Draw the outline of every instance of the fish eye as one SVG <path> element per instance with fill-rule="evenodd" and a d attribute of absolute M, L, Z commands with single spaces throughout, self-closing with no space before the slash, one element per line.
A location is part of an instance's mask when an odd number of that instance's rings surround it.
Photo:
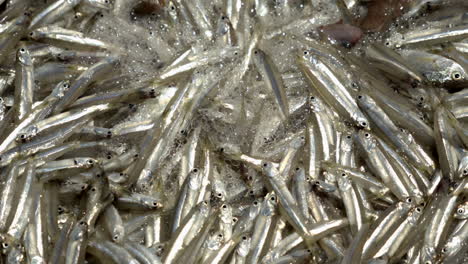
<path fill-rule="evenodd" d="M 30 32 L 29 34 L 30 36 L 34 36 L 34 32 Z"/>
<path fill-rule="evenodd" d="M 233 219 L 232 217 L 232 222 L 235 223 L 239 220 L 235 217 Z"/>
<path fill-rule="evenodd" d="M 412 200 L 411 198 L 407 198 L 406 200 L 409 204 L 410 202 L 411 204 Z"/>
<path fill-rule="evenodd" d="M 86 186 L 84 185 L 83 184 L 81 188 L 82 190 L 86 189 Z"/>
<path fill-rule="evenodd" d="M 271 201 L 275 201 L 276 199 L 273 195 L 270 199 Z"/>
<path fill-rule="evenodd" d="M 87 224 L 83 221 L 80 221 L 79 224 L 83 226 L 83 225 Z"/>
<path fill-rule="evenodd" d="M 198 169 L 194 168 L 196 169 L 193 169 L 193 172 L 196 173 L 198 172 Z"/>
<path fill-rule="evenodd" d="M 464 175 L 468 174 L 468 170 L 464 169 L 463 171 L 463 175 Z"/>
<path fill-rule="evenodd" d="M 243 235 L 242 240 L 247 240 L 247 238 L 248 237 L 244 236 Z"/>
<path fill-rule="evenodd" d="M 25 52 L 25 50 L 26 49 L 22 48 L 21 47 L 20 52 Z"/>
<path fill-rule="evenodd" d="M 9 247 L 9 244 L 5 242 L 3 244 L 2 242 L 2 247 L 6 249 L 7 248 Z"/>
<path fill-rule="evenodd" d="M 298 170 L 301 168 L 297 167 L 295 169 L 296 171 L 300 171 Z"/>
<path fill-rule="evenodd" d="M 418 212 L 421 212 L 421 208 L 417 207 L 419 208 L 416 208 L 417 213 Z"/>
<path fill-rule="evenodd" d="M 173 6 L 171 6 L 171 10 L 175 10 L 175 7 Z"/>
<path fill-rule="evenodd" d="M 427 261 L 423 264 L 432 264 L 432 262 L 431 261 Z"/>
<path fill-rule="evenodd" d="M 256 50 L 255 49 L 254 54 L 258 54 L 258 51 Z"/>
<path fill-rule="evenodd" d="M 316 185 L 320 185 L 320 181 L 316 181 L 315 184 Z"/>
<path fill-rule="evenodd" d="M 223 235 L 222 234 L 218 234 L 219 239 L 220 238 L 223 238 Z"/>
<path fill-rule="evenodd" d="M 464 213 L 464 209 L 463 208 L 459 208 L 457 211 L 458 214 L 463 214 Z"/>
<path fill-rule="evenodd" d="M 307 51 L 302 52 L 305 54 L 303 55 L 308 55 L 310 53 Z"/>
<path fill-rule="evenodd" d="M 442 253 L 446 253 L 447 252 L 447 248 L 445 246 L 442 250 Z"/>
<path fill-rule="evenodd" d="M 158 203 L 156 202 L 151 203 L 153 204 L 153 206 L 157 207 L 158 205 Z"/>
<path fill-rule="evenodd" d="M 362 122 L 361 125 L 362 127 L 366 127 L 367 125 L 367 123 L 366 122 Z"/>
<path fill-rule="evenodd" d="M 116 240 L 120 239 L 119 238 L 119 236 L 118 235 L 114 235 L 113 239 Z"/>
<path fill-rule="evenodd" d="M 89 159 L 91 160 L 88 160 L 89 165 L 90 164 L 93 164 L 94 163 L 93 160 Z"/>
<path fill-rule="evenodd" d="M 223 204 L 222 207 L 223 209 L 227 209 L 227 205 Z"/>
<path fill-rule="evenodd" d="M 223 196 L 221 195 L 223 194 L 219 193 L 216 195 L 220 198 Z"/>
<path fill-rule="evenodd" d="M 268 165 L 269 164 L 265 163 L 264 162 L 263 167 L 267 167 Z"/>
<path fill-rule="evenodd" d="M 344 173 L 343 172 L 341 176 L 344 177 L 347 175 Z"/>
<path fill-rule="evenodd" d="M 93 187 L 91 190 L 93 192 L 97 191 L 95 190 L 97 189 Z"/>
<path fill-rule="evenodd" d="M 358 95 L 357 97 L 358 99 L 362 99 L 363 96 L 362 95 Z"/>
<path fill-rule="evenodd" d="M 371 137 L 370 136 L 370 134 L 366 133 L 364 136 L 367 138 Z"/>
<path fill-rule="evenodd" d="M 347 139 L 351 139 L 351 136 L 349 135 L 346 136 Z"/>
<path fill-rule="evenodd" d="M 311 95 L 310 100 L 315 100 L 315 98 L 316 97 L 312 96 Z"/>
<path fill-rule="evenodd" d="M 455 72 L 452 74 L 452 78 L 455 80 L 457 80 L 461 79 L 461 73 L 459 72 Z"/>
<path fill-rule="evenodd" d="M 258 202 L 256 201 L 254 201 L 253 205 L 256 206 L 258 205 Z"/>
<path fill-rule="evenodd" d="M 109 0 L 105 0 L 104 2 L 105 4 L 109 4 L 110 3 Z"/>

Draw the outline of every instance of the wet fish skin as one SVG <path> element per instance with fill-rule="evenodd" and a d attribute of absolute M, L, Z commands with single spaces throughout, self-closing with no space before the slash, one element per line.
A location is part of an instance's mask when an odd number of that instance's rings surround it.
<path fill-rule="evenodd" d="M 34 67 L 32 59 L 29 51 L 24 43 L 18 48 L 17 55 L 17 62 L 15 78 L 15 102 L 17 102 L 16 109 L 17 112 L 16 117 L 16 121 L 22 120 L 31 110 L 32 106 L 35 87 L 34 71 Z"/>
<path fill-rule="evenodd" d="M 325 102 L 334 108 L 340 114 L 353 122 L 358 127 L 369 129 L 370 124 L 366 117 L 359 109 L 351 93 L 337 77 L 330 66 L 329 66 L 320 59 L 306 51 L 297 58 L 302 71 L 309 81 L 312 87 L 312 91 L 316 90 L 321 95 Z"/>
<path fill-rule="evenodd" d="M 281 115 L 283 119 L 287 119 L 289 115 L 289 105 L 287 99 L 285 88 L 283 81 L 279 72 L 274 63 L 269 56 L 262 50 L 257 48 L 253 52 L 254 56 L 253 60 L 258 70 L 261 74 L 263 79 L 267 86 L 273 93 L 281 111 Z"/>

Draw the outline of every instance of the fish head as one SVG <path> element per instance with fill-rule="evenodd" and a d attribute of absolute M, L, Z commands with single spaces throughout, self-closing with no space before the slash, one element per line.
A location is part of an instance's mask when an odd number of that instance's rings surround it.
<path fill-rule="evenodd" d="M 309 100 L 308 100 L 311 110 L 315 112 L 325 111 L 326 109 L 326 107 L 323 101 L 317 96 L 313 94 L 312 93 L 309 97 Z"/>
<path fill-rule="evenodd" d="M 274 214 L 275 213 L 275 209 L 278 201 L 276 194 L 273 192 L 271 192 L 266 195 L 262 204 L 262 207 L 260 211 L 261 214 L 266 216 L 270 216 Z"/>
<path fill-rule="evenodd" d="M 32 31 L 28 34 L 28 38 L 29 38 L 33 40 L 38 40 L 42 38 L 43 36 L 44 38 L 44 33 L 41 31 L 39 30 L 42 28 L 38 28 L 40 29 Z"/>
<path fill-rule="evenodd" d="M 86 237 L 88 228 L 88 224 L 86 223 L 85 219 L 81 219 L 75 226 L 74 229 L 70 235 L 70 238 L 74 241 L 78 241 L 82 240 Z"/>
<path fill-rule="evenodd" d="M 434 248 L 429 246 L 423 246 L 422 250 L 421 248 L 420 263 L 423 264 L 435 264 L 436 262 L 436 258 L 437 256 Z"/>
<path fill-rule="evenodd" d="M 261 164 L 263 172 L 269 177 L 275 177 L 279 173 L 275 167 L 274 166 L 272 162 L 268 161 L 262 161 Z"/>
<path fill-rule="evenodd" d="M 236 250 L 236 252 L 239 256 L 244 257 L 246 257 L 250 250 L 251 240 L 252 239 L 248 239 L 240 242 Z"/>
<path fill-rule="evenodd" d="M 200 210 L 203 216 L 204 215 L 208 215 L 211 211 L 211 204 L 209 200 L 205 200 L 205 201 L 200 202 L 198 206 L 198 210 Z"/>
<path fill-rule="evenodd" d="M 30 141 L 33 138 L 37 135 L 38 128 L 34 125 L 28 127 L 23 131 L 21 131 L 18 135 L 16 139 L 17 142 L 22 142 L 22 143 Z"/>
<path fill-rule="evenodd" d="M 177 21 L 178 14 L 177 13 L 177 7 L 173 0 L 171 0 L 167 2 L 166 7 L 166 13 L 169 18 L 175 22 L 176 21 Z"/>
<path fill-rule="evenodd" d="M 468 75 L 464 68 L 458 64 L 456 63 L 454 63 L 452 67 L 449 68 L 449 73 L 448 71 L 449 78 L 449 82 L 452 83 L 458 83 L 462 84 L 463 82 L 465 85 L 468 80 Z"/>
<path fill-rule="evenodd" d="M 17 57 L 19 62 L 23 65 L 27 66 L 31 66 L 33 65 L 33 61 L 29 50 L 25 44 L 20 44 L 18 49 L 17 52 Z"/>
<path fill-rule="evenodd" d="M 114 241 L 116 243 L 121 243 L 123 240 L 125 234 L 124 227 L 121 225 L 115 225 L 112 230 L 112 241 Z"/>
<path fill-rule="evenodd" d="M 356 97 L 356 101 L 359 107 L 364 108 L 372 108 L 376 103 L 370 96 L 364 93 L 359 93 Z"/>
<path fill-rule="evenodd" d="M 264 62 L 265 56 L 266 56 L 265 52 L 258 48 L 254 48 L 256 49 L 253 49 L 253 54 L 255 58 L 256 59 L 260 61 L 258 62 Z"/>
<path fill-rule="evenodd" d="M 315 180 L 313 183 L 314 185 L 317 189 L 318 190 L 325 193 L 332 193 L 336 191 L 336 189 L 335 185 L 328 183 L 322 180 Z M 327 176 L 330 173 L 326 173 Z"/>
<path fill-rule="evenodd" d="M 368 119 L 361 113 L 356 113 L 355 119 L 357 127 L 358 127 L 364 130 L 370 130 L 370 127 Z"/>
<path fill-rule="evenodd" d="M 230 205 L 226 204 L 222 204 L 220 207 L 220 218 L 222 222 L 227 223 L 232 223 L 233 221 L 232 211 L 232 207 Z"/>
<path fill-rule="evenodd" d="M 201 185 L 201 179 L 200 174 L 201 176 L 200 169 L 196 168 L 194 168 L 189 172 L 188 179 L 189 179 L 188 184 L 189 188 L 193 190 L 197 190 Z"/>
<path fill-rule="evenodd" d="M 342 136 L 341 140 L 341 144 L 340 149 L 345 152 L 351 152 L 353 149 L 353 142 L 351 133 L 344 133 Z"/>
<path fill-rule="evenodd" d="M 342 173 L 337 179 L 338 186 L 340 190 L 345 191 L 350 190 L 352 187 L 352 183 L 349 177 L 346 173 Z"/>
<path fill-rule="evenodd" d="M 355 135 L 355 139 L 358 144 L 359 145 L 365 150 L 367 151 L 376 148 L 376 141 L 372 134 L 365 130 L 359 130 Z"/>
<path fill-rule="evenodd" d="M 92 0 L 92 5 L 95 7 L 102 9 L 108 10 L 112 8 L 113 6 L 111 0 L 94 0 L 93 2 Z M 82 0 L 68 0 L 71 1 L 76 1 L 80 2 Z"/>
<path fill-rule="evenodd" d="M 157 199 L 149 196 L 143 196 L 140 198 L 142 203 L 147 207 L 151 209 L 159 209 L 163 207 L 162 203 Z"/>
<path fill-rule="evenodd" d="M 70 82 L 67 80 L 63 80 L 65 81 L 62 81 L 58 84 L 57 84 L 52 92 L 52 94 L 58 98 L 62 98 L 65 94 L 65 93 L 70 87 Z"/>
<path fill-rule="evenodd" d="M 448 240 L 448 241 L 441 250 L 440 256 L 442 260 L 443 259 L 450 258 L 456 255 L 465 245 L 464 241 L 458 236 L 455 236 Z"/>
<path fill-rule="evenodd" d="M 423 207 L 421 206 L 419 206 L 415 208 L 409 213 L 408 218 L 409 223 L 414 226 L 419 224 L 419 220 L 421 216 L 423 213 Z"/>
<path fill-rule="evenodd" d="M 457 219 L 467 219 L 468 217 L 468 202 L 462 203 L 464 204 L 459 205 L 454 214 L 454 217 Z"/>

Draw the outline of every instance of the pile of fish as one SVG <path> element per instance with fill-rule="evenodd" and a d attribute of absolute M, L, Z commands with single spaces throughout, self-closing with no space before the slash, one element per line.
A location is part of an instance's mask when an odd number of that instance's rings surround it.
<path fill-rule="evenodd" d="M 158 263 L 266 263 L 328 263 L 357 264 L 406 263 L 411 264 L 468 263 L 468 2 L 464 0 L 199 0 L 0 0 L 0 263 L 72 264 L 79 263 L 153 264 Z"/>

